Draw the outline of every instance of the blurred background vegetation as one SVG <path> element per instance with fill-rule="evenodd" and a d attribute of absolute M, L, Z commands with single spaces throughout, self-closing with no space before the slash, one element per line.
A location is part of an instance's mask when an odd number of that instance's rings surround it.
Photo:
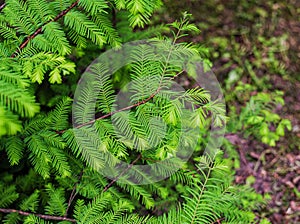
<path fill-rule="evenodd" d="M 213 64 L 213 69 L 223 88 L 230 120 L 228 126 L 228 134 L 227 139 L 234 144 L 239 154 L 240 161 L 236 158 L 236 183 L 251 185 L 257 192 L 269 196 L 269 201 L 266 207 L 257 215 L 261 218 L 266 217 L 273 223 L 300 223 L 300 153 L 300 66 L 299 62 L 300 52 L 300 1 L 295 0 L 281 1 L 272 0 L 262 1 L 245 0 L 237 1 L 214 0 L 216 1 L 190 0 L 182 1 L 164 0 L 164 8 L 158 13 L 153 21 L 160 22 L 170 22 L 180 17 L 182 12 L 186 11 L 192 14 L 192 21 L 201 29 L 201 35 L 188 35 L 187 40 L 200 44 L 209 49 L 207 53 Z M 252 107 L 256 108 L 257 113 L 263 113 L 255 115 L 260 121 L 243 117 Z M 274 123 L 289 130 L 283 138 L 280 128 L 274 131 Z M 272 104 L 271 112 L 266 112 L 261 104 Z M 280 122 L 278 116 L 282 117 Z"/>

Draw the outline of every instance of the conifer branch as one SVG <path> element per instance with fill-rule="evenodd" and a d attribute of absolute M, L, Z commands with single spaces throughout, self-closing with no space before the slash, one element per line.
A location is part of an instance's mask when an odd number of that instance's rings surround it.
<path fill-rule="evenodd" d="M 157 90 L 146 99 L 134 104 L 120 109 L 109 113 L 85 123 L 81 124 L 77 126 L 76 127 L 76 128 L 80 128 L 87 125 L 95 123 L 97 120 L 101 120 L 111 116 L 117 113 L 124 111 L 129 110 L 144 104 L 151 100 L 160 90 L 160 88 L 157 89 Z"/>
<path fill-rule="evenodd" d="M 141 101 L 132 105 L 125 107 L 115 111 L 111 112 L 100 117 L 92 120 L 88 122 L 81 124 L 75 127 L 76 128 L 80 128 L 85 126 L 88 125 L 95 123 L 97 120 L 101 120 L 111 116 L 117 113 L 124 111 L 129 110 L 144 104 L 148 102 L 152 99 L 160 92 L 161 88 L 160 85 L 155 92 L 151 94 L 148 98 Z M 184 72 L 184 70 L 183 70 L 179 72 L 173 77 L 169 79 L 172 80 L 173 80 Z M 67 130 L 60 130 L 62 131 L 58 131 L 55 133 L 61 134 L 65 132 Z"/>
<path fill-rule="evenodd" d="M 102 192 L 106 192 L 118 179 L 130 169 L 131 169 L 133 165 L 137 162 L 138 162 L 138 160 L 142 158 L 142 156 L 140 153 L 137 158 L 130 164 L 129 163 L 128 167 L 124 170 L 115 178 L 108 184 L 105 186 Z"/>
<path fill-rule="evenodd" d="M 161 87 L 160 85 L 154 93 L 153 93 L 146 99 L 137 103 L 112 112 L 102 116 L 89 122 L 82 124 L 76 127 L 77 128 L 79 128 L 89 124 L 92 124 L 98 120 L 99 120 L 112 116 L 112 115 L 122 111 L 130 110 L 131 109 L 139 106 L 146 103 L 155 97 L 155 95 L 157 95 L 161 89 Z M 106 192 L 120 177 L 130 169 L 131 169 L 134 164 L 140 159 L 142 158 L 142 155 L 140 153 L 137 158 L 122 172 L 108 184 L 105 186 L 102 192 Z M 179 72 L 176 75 L 170 79 L 171 80 L 175 79 L 177 77 L 185 71 L 183 70 Z M 59 133 L 62 133 L 66 130 L 63 131 Z M 82 173 L 81 174 L 82 176 Z M 74 189 L 73 190 L 74 192 Z M 68 206 L 69 208 L 69 205 Z"/>
<path fill-rule="evenodd" d="M 59 13 L 56 17 L 51 20 L 48 21 L 39 27 L 33 34 L 28 37 L 27 38 L 19 47 L 11 56 L 11 58 L 17 57 L 16 56 L 22 49 L 26 47 L 30 40 L 34 39 L 37 35 L 41 33 L 44 26 L 52 22 L 56 22 L 57 21 L 61 18 L 65 16 L 69 11 L 78 5 L 79 1 L 80 0 L 77 0 L 70 6 L 66 9 Z"/>
<path fill-rule="evenodd" d="M 27 212 L 19 210 L 12 209 L 8 209 L 0 208 L 0 212 L 5 213 L 17 213 L 21 215 L 26 216 L 33 215 L 43 219 L 49 220 L 64 221 L 69 221 L 74 223 L 78 222 L 74 219 L 65 217 L 57 216 L 47 215 L 32 213 Z"/>
<path fill-rule="evenodd" d="M 151 95 L 146 99 L 137 103 L 120 109 L 109 113 L 85 123 L 79 125 L 74 128 L 80 128 L 85 126 L 91 124 L 95 123 L 97 120 L 101 120 L 111 116 L 117 113 L 128 110 L 132 109 L 146 103 L 152 99 L 159 91 L 159 88 L 156 92 Z M 61 131 L 57 131 L 58 134 L 61 134 L 68 130 L 63 130 Z"/>

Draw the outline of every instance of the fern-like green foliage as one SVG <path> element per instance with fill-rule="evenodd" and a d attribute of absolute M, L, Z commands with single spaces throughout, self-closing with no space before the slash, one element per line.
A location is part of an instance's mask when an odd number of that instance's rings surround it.
<path fill-rule="evenodd" d="M 53 0 L 55 1 L 43 1 L 32 0 L 28 1 L 18 0 L 6 0 L 6 5 L 0 15 L 0 54 L 1 58 L 0 79 L 0 116 L 1 120 L 0 127 L 0 135 L 11 135 L 21 131 L 21 124 L 16 117 L 33 117 L 39 110 L 39 106 L 35 99 L 33 89 L 29 90 L 30 83 L 43 83 L 46 76 L 50 83 L 62 83 L 63 76 L 70 74 L 74 74 L 76 65 L 68 57 L 74 48 L 83 49 L 92 44 L 100 48 L 109 45 L 118 48 L 121 44 L 122 40 L 113 24 L 111 14 L 114 9 L 110 4 L 115 4 L 115 7 L 120 10 L 126 9 L 129 13 L 130 23 L 132 27 L 137 26 L 142 26 L 149 21 L 150 16 L 160 3 L 157 1 L 129 1 L 123 4 L 121 1 L 110 2 L 93 0 L 65 1 Z"/>
<path fill-rule="evenodd" d="M 258 203 L 263 202 L 260 197 L 255 196 L 255 201 L 247 207 L 242 203 L 249 195 L 253 194 L 250 189 L 242 188 L 231 184 L 232 179 L 228 178 L 231 171 L 226 165 L 221 162 L 222 157 L 218 151 L 215 159 L 208 156 L 202 156 L 194 172 L 188 171 L 183 169 L 175 176 L 193 175 L 187 179 L 190 187 L 184 187 L 182 193 L 184 201 L 181 206 L 176 199 L 166 213 L 158 217 L 154 216 L 144 215 L 132 212 L 140 202 L 148 209 L 159 206 L 158 197 L 167 204 L 171 202 L 167 195 L 171 193 L 166 186 L 176 183 L 171 180 L 158 183 L 152 186 L 140 186 L 119 184 L 111 188 L 106 192 L 101 191 L 107 183 L 106 179 L 98 173 L 90 170 L 85 170 L 81 182 L 77 187 L 77 193 L 88 200 L 88 204 L 84 199 L 77 199 L 74 208 L 74 218 L 79 223 L 149 223 L 153 224 L 160 223 L 211 223 L 219 220 L 225 223 L 252 223 L 255 217 L 251 210 L 257 208 Z M 44 214 L 63 216 L 66 212 L 67 206 L 67 201 L 66 192 L 70 184 L 74 179 L 57 178 L 60 187 L 56 188 L 51 184 L 47 183 L 41 191 L 35 189 L 31 195 L 23 199 L 18 194 L 14 185 L 6 185 L 5 182 L 12 181 L 11 177 L 7 176 L 2 181 L 0 207 L 7 207 L 20 197 L 22 201 L 17 208 L 28 211 L 36 212 L 41 210 L 38 207 L 40 203 L 44 204 Z M 5 223 L 9 221 L 15 223 L 11 220 L 22 220 L 29 223 L 44 222 L 39 217 L 31 216 L 26 217 L 15 214 L 9 214 L 4 217 Z M 27 178 L 33 174 L 37 182 L 42 183 L 42 179 L 38 178 L 36 172 L 20 178 L 15 184 L 27 183 L 21 187 L 24 189 L 33 189 L 35 185 Z"/>
<path fill-rule="evenodd" d="M 229 170 L 227 166 L 220 162 L 218 158 L 214 158 L 207 156 L 202 156 L 199 164 L 197 164 L 197 170 L 199 177 L 195 178 L 192 186 L 187 188 L 187 193 L 184 197 L 186 201 L 180 209 L 180 207 L 171 211 L 166 215 L 160 217 L 149 223 L 213 223 L 217 222 L 228 223 L 251 223 L 255 217 L 250 208 L 246 209 L 241 209 L 243 206 L 241 202 L 246 192 L 250 193 L 249 189 L 245 191 L 245 188 L 241 194 L 236 194 L 237 191 L 242 191 L 239 187 L 231 185 L 231 179 L 228 178 Z"/>
<path fill-rule="evenodd" d="M 192 44 L 183 42 L 176 44 L 179 38 L 199 29 L 189 23 L 187 13 L 182 20 L 168 25 L 174 34 L 173 38 L 157 37 L 151 40 L 152 45 L 141 44 L 133 49 L 126 59 L 126 67 L 116 69 L 121 61 L 117 54 L 113 63 L 110 58 L 104 63 L 95 63 L 86 70 L 87 78 L 79 80 L 86 85 L 78 95 L 75 91 L 79 75 L 86 67 L 90 55 L 98 54 L 101 50 L 113 47 L 120 49 L 123 42 L 147 36 L 163 28 L 134 32 L 132 28 L 146 25 L 154 11 L 162 2 L 158 0 L 116 0 L 112 1 L 92 0 L 65 1 L 55 0 L 8 0 L 0 15 L 0 169 L 0 222 L 8 223 L 127 223 L 209 223 L 221 220 L 230 223 L 250 223 L 254 217 L 250 210 L 254 205 L 247 208 L 240 202 L 243 195 L 249 195 L 248 191 L 232 186 L 228 176 L 231 170 L 222 164 L 218 156 L 198 155 L 197 167 L 187 161 L 192 154 L 183 149 L 201 148 L 198 143 L 208 134 L 199 135 L 201 128 L 207 131 L 210 124 L 221 128 L 226 120 L 224 105 L 211 98 L 210 92 L 198 87 L 173 90 L 172 85 L 182 73 L 193 76 L 192 58 L 201 58 L 201 50 Z M 128 105 L 123 105 L 117 94 L 117 89 L 129 94 Z M 151 166 L 152 176 L 136 167 L 134 163 Z M 102 173 L 104 168 L 111 171 L 106 177 Z M 70 114 L 73 102 L 73 116 Z M 94 75 L 100 73 L 104 75 L 98 77 Z M 122 168 L 115 172 L 114 167 Z M 184 57 L 192 60 L 183 61 Z M 152 183 L 142 185 L 136 183 Z"/>

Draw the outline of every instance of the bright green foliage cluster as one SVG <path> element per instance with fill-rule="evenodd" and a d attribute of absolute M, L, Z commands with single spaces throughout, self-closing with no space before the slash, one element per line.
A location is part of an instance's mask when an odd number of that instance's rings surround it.
<path fill-rule="evenodd" d="M 120 16 L 125 13 L 129 18 L 131 26 L 143 26 L 145 22 L 149 22 L 149 17 L 153 12 L 155 8 L 159 6 L 159 1 L 117 1 L 113 2 L 84 0 L 76 1 L 54 1 L 48 2 L 44 0 L 40 1 L 34 0 L 27 1 L 15 0 L 7 0 L 6 5 L 0 15 L 0 55 L 1 59 L 0 78 L 1 93 L 0 98 L 0 116 L 2 121 L 0 125 L 1 128 L 0 135 L 9 134 L 14 134 L 21 130 L 21 125 L 16 116 L 31 118 L 39 111 L 39 105 L 35 102 L 35 97 L 32 90 L 29 86 L 29 82 L 37 83 L 41 84 L 46 76 L 50 83 L 62 83 L 63 76 L 70 74 L 74 74 L 76 65 L 68 57 L 76 47 L 77 51 L 85 48 L 93 42 L 96 48 L 103 48 L 104 44 L 116 47 L 121 45 L 122 39 L 113 25 L 111 14 L 115 9 L 109 5 L 114 4 L 117 9 L 127 9 L 128 12 L 121 12 Z M 77 3 L 78 7 L 71 8 L 72 4 Z M 60 21 L 59 15 L 65 15 Z M 38 35 L 34 34 L 39 31 Z M 66 12 L 69 8 L 70 12 Z"/>
<path fill-rule="evenodd" d="M 221 156 L 217 150 L 209 156 L 203 153 L 198 143 L 204 140 L 211 125 L 221 128 L 226 119 L 224 105 L 218 101 L 211 99 L 210 93 L 199 87 L 175 91 L 168 89 L 173 81 L 185 71 L 193 75 L 193 68 L 187 61 L 183 69 L 181 59 L 200 57 L 202 48 L 185 42 L 175 45 L 178 39 L 198 29 L 194 26 L 188 23 L 187 14 L 180 22 L 175 22 L 168 27 L 174 32 L 173 40 L 163 37 L 165 45 L 158 45 L 169 56 L 160 62 L 153 60 L 157 56 L 143 45 L 131 54 L 133 62 L 113 75 L 103 75 L 99 80 L 87 79 L 87 87 L 80 96 L 74 96 L 76 84 L 86 62 L 83 56 L 98 54 L 101 50 L 113 47 L 120 47 L 122 42 L 139 37 L 146 37 L 159 29 L 133 33 L 134 26 L 142 27 L 147 24 L 155 8 L 160 5 L 160 1 L 145 0 L 113 1 L 92 0 L 64 1 L 7 0 L 6 5 L 0 15 L 0 165 L 0 221 L 4 223 L 123 223 L 208 223 L 220 221 L 230 223 L 249 223 L 255 219 L 251 211 L 255 206 L 255 202 L 246 208 L 242 202 L 250 192 L 232 184 L 230 168 L 221 162 Z M 102 167 L 115 167 L 120 159 L 129 163 L 136 161 L 139 165 L 154 164 L 158 161 L 185 155 L 182 146 L 197 148 L 196 158 L 189 163 L 183 164 L 178 160 L 179 171 L 160 182 L 155 183 L 144 173 L 138 173 L 134 166 L 127 168 L 127 173 L 115 174 L 118 178 L 112 181 L 100 174 Z M 129 110 L 117 111 L 115 104 L 116 89 L 126 89 L 125 81 L 133 81 L 127 90 L 132 93 L 129 103 L 135 106 Z M 83 110 L 74 110 L 74 122 L 83 126 L 71 128 L 71 107 L 73 98 L 77 98 L 76 105 Z M 154 183 L 146 185 L 133 185 L 130 178 L 145 179 Z M 105 72 L 109 68 L 98 65 L 90 67 L 90 72 Z M 167 162 L 165 168 L 155 170 L 158 176 L 168 176 Z M 96 86 L 99 92 L 96 99 L 96 108 L 91 102 L 95 95 L 93 90 Z M 94 114 L 99 115 L 92 123 L 86 124 Z M 159 41 L 159 37 L 152 40 Z M 151 145 L 156 147 L 148 149 Z"/>
<path fill-rule="evenodd" d="M 246 137 L 253 136 L 260 140 L 262 142 L 271 146 L 275 146 L 278 140 L 285 135 L 285 129 L 290 130 L 292 129 L 290 120 L 281 118 L 278 114 L 274 112 L 277 106 L 284 106 L 283 94 L 281 91 L 277 91 L 271 94 L 267 93 L 258 93 L 257 95 L 251 96 L 249 101 L 241 110 L 240 114 L 236 114 L 236 111 L 232 108 L 231 116 L 232 118 L 228 125 L 228 129 L 232 132 L 236 132 L 243 131 Z M 236 88 L 237 92 L 241 91 L 245 91 L 245 89 L 250 88 L 251 90 L 251 85 L 246 86 L 237 86 Z"/>

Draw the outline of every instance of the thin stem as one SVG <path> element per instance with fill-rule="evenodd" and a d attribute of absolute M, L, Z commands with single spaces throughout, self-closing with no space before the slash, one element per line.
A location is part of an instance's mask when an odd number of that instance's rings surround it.
<path fill-rule="evenodd" d="M 208 172 L 204 182 L 202 186 L 200 194 L 197 199 L 196 208 L 195 208 L 193 213 L 192 216 L 193 217 L 191 222 L 192 224 L 195 223 L 196 213 L 198 208 L 200 204 L 200 200 L 202 199 L 202 196 L 206 187 L 207 183 L 211 173 L 212 169 L 213 168 L 209 166 Z"/>
<path fill-rule="evenodd" d="M 131 169 L 134 164 L 140 159 L 142 158 L 142 156 L 140 153 L 137 158 L 124 170 L 115 178 L 108 184 L 105 186 L 102 192 L 106 192 L 120 177 L 130 169 Z"/>
<path fill-rule="evenodd" d="M 210 224 L 221 224 L 222 221 L 226 219 L 224 217 L 219 219 L 218 219 L 212 223 Z"/>
<path fill-rule="evenodd" d="M 44 26 L 52 22 L 56 22 L 57 21 L 64 16 L 72 9 L 78 5 L 79 1 L 80 0 L 78 0 L 75 2 L 70 6 L 66 9 L 59 13 L 56 17 L 51 20 L 50 20 L 45 23 L 40 27 L 22 43 L 19 47 L 11 56 L 11 58 L 17 57 L 16 56 L 23 48 L 25 48 L 30 41 L 30 40 L 34 39 L 37 35 L 41 33 Z"/>
<path fill-rule="evenodd" d="M 2 10 L 6 5 L 6 3 L 3 3 L 0 7 L 0 11 L 2 11 Z"/>
<path fill-rule="evenodd" d="M 82 170 L 79 175 L 78 180 L 74 185 L 73 189 L 69 198 L 67 207 L 64 217 L 67 217 L 69 209 L 73 200 L 74 200 L 77 194 L 76 189 L 77 185 L 79 184 L 81 179 L 83 175 L 83 170 Z"/>
<path fill-rule="evenodd" d="M 43 219 L 49 220 L 64 221 L 69 221 L 74 223 L 78 222 L 74 219 L 73 219 L 65 217 L 58 216 L 46 215 L 34 213 L 27 212 L 19 210 L 12 209 L 8 209 L 0 208 L 0 212 L 7 213 L 17 213 L 21 215 L 27 216 L 32 215 L 39 217 Z"/>
<path fill-rule="evenodd" d="M 144 100 L 134 104 L 120 109 L 109 113 L 104 115 L 100 117 L 90 121 L 86 123 L 81 124 L 77 126 L 76 127 L 76 128 L 80 128 L 87 125 L 92 124 L 98 120 L 104 119 L 113 115 L 120 112 L 132 109 L 133 108 L 134 108 L 146 103 L 152 99 L 159 91 L 157 89 L 156 92 L 155 92 L 148 97 L 148 98 Z"/>

